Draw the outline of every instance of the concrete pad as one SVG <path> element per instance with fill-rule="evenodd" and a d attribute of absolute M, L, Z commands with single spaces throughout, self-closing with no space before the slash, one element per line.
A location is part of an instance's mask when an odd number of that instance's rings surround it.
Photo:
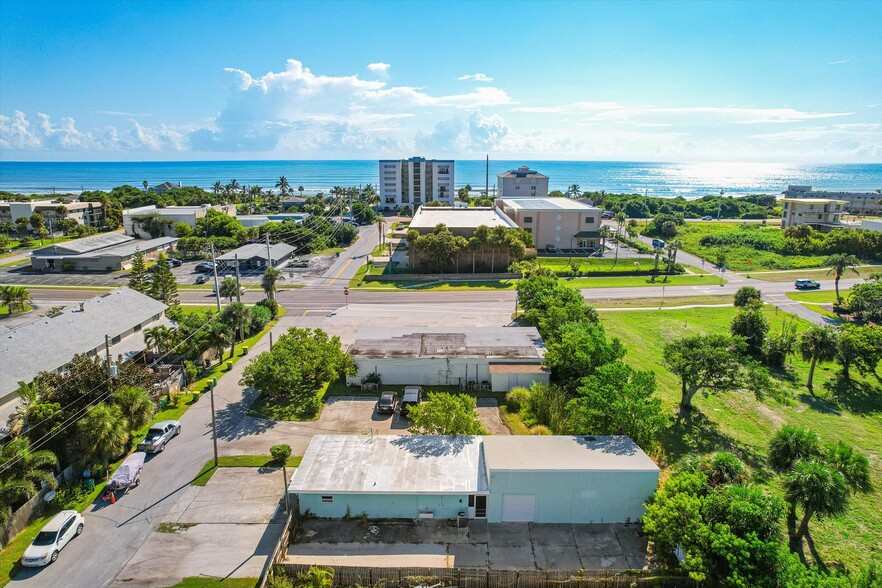
<path fill-rule="evenodd" d="M 536 569 L 536 564 L 531 545 L 520 547 L 503 547 L 488 545 L 490 568 L 492 569 L 519 570 Z"/>
<path fill-rule="evenodd" d="M 218 578 L 231 577 L 259 577 L 266 559 L 270 555 L 283 530 L 283 524 L 200 524 L 175 533 L 153 532 L 117 577 L 118 583 L 125 586 L 149 587 L 175 585 L 182 577 L 205 576 Z"/>
<path fill-rule="evenodd" d="M 488 543 L 489 539 L 488 526 L 486 519 L 474 519 L 468 521 L 468 533 L 470 542 L 475 543 Z"/>
<path fill-rule="evenodd" d="M 535 545 L 562 546 L 576 548 L 576 543 L 571 524 L 530 524 L 529 529 L 531 541 Z"/>
<path fill-rule="evenodd" d="M 582 569 L 582 563 L 578 551 L 575 546 L 538 545 L 534 544 L 534 552 L 536 567 L 540 569 L 551 570 L 569 569 L 570 570 Z"/>
<path fill-rule="evenodd" d="M 512 433 L 504 423 L 499 413 L 498 404 L 495 398 L 479 398 L 477 401 L 477 406 L 476 410 L 484 428 L 492 435 L 509 435 Z"/>
<path fill-rule="evenodd" d="M 615 533 L 609 525 L 604 531 L 593 525 L 573 525 L 573 532 L 579 551 L 584 562 L 585 556 L 622 556 L 624 552 Z"/>
<path fill-rule="evenodd" d="M 648 567 L 649 563 L 648 557 L 634 557 L 628 556 L 626 558 L 628 565 L 629 569 L 643 569 Z"/>
<path fill-rule="evenodd" d="M 458 568 L 462 567 L 487 568 L 489 564 L 489 555 L 487 543 L 481 543 L 479 544 L 457 544 L 448 546 L 448 552 L 453 561 L 453 566 Z"/>
<path fill-rule="evenodd" d="M 496 547 L 521 547 L 530 545 L 530 535 L 528 523 L 492 523 L 488 525 L 488 543 L 491 548 Z"/>
<path fill-rule="evenodd" d="M 196 493 L 187 495 L 188 501 L 180 500 L 175 509 L 178 518 L 173 519 L 169 516 L 166 520 L 181 523 L 247 523 L 264 524 L 271 519 L 280 499 L 283 487 L 281 470 L 269 468 L 219 468 L 206 485 Z"/>
<path fill-rule="evenodd" d="M 584 569 L 607 570 L 619 570 L 632 569 L 624 555 L 612 556 L 582 555 L 581 558 Z"/>
<path fill-rule="evenodd" d="M 446 546 L 441 544 L 393 545 L 385 544 L 341 543 L 332 546 L 327 544 L 297 544 L 289 547 L 285 562 L 299 564 L 329 566 L 352 566 L 397 568 L 406 567 L 419 567 L 448 568 L 453 567 L 453 558 L 448 555 Z"/>

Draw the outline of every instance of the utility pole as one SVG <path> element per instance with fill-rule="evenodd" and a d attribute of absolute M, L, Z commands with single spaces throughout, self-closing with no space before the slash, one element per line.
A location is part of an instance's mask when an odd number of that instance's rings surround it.
<path fill-rule="evenodd" d="M 105 348 L 107 367 L 107 377 L 108 387 L 112 376 L 111 364 L 110 345 L 110 338 L 108 334 L 105 334 Z"/>
<path fill-rule="evenodd" d="M 210 381 L 210 398 L 212 421 L 212 435 L 214 450 L 214 464 L 217 468 L 219 464 L 218 459 L 217 436 L 216 422 L 214 400 L 213 392 L 216 384 L 215 378 Z"/>
<path fill-rule="evenodd" d="M 219 288 L 217 272 L 217 263 L 215 257 L 215 253 L 214 244 L 211 242 L 212 269 L 213 267 L 214 288 L 216 296 L 217 309 L 219 313 L 221 309 L 220 289 Z"/>
<path fill-rule="evenodd" d="M 235 270 L 236 288 L 236 292 L 237 302 L 241 302 L 241 293 L 240 278 L 239 269 L 238 254 L 234 255 Z"/>
<path fill-rule="evenodd" d="M 267 263 L 266 270 L 273 267 L 271 256 L 270 237 L 268 232 L 265 236 L 266 237 L 267 257 Z"/>

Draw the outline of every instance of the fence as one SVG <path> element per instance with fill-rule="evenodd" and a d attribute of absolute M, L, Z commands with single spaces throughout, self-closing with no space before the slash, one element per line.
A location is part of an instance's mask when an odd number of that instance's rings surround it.
<path fill-rule="evenodd" d="M 11 516 L 6 526 L 0 529 L 0 550 L 4 547 L 20 533 L 36 517 L 42 514 L 46 508 L 47 504 L 44 499 L 45 494 L 51 489 L 48 486 L 43 488 L 15 511 Z M 78 470 L 72 466 L 68 466 L 61 474 L 56 476 L 60 484 L 65 480 L 74 479 Z"/>
<path fill-rule="evenodd" d="M 471 273 L 463 271 L 459 273 L 454 272 L 439 274 L 423 274 L 419 273 L 368 275 L 364 276 L 364 281 L 369 282 L 419 281 L 452 281 L 497 280 L 516 279 L 522 276 L 517 273 L 502 272 L 492 273 Z"/>
<path fill-rule="evenodd" d="M 579 570 L 488 570 L 465 568 L 440 569 L 434 568 L 397 568 L 351 567 L 333 567 L 333 586 L 354 586 L 392 588 L 415 588 L 421 586 L 452 586 L 459 588 L 676 588 L 695 585 L 688 578 L 677 576 L 666 576 L 637 571 L 629 572 Z M 311 566 L 300 564 L 281 564 L 282 568 L 290 575 L 295 576 L 308 570 Z"/>
<path fill-rule="evenodd" d="M 265 562 L 257 588 L 265 588 L 269 578 L 273 573 L 275 566 L 284 560 L 287 554 L 288 547 L 291 542 L 291 535 L 296 531 L 299 521 L 299 498 L 297 494 L 289 494 L 289 512 L 287 516 L 285 526 L 281 535 L 272 552 Z M 283 503 L 279 503 L 281 508 Z"/>

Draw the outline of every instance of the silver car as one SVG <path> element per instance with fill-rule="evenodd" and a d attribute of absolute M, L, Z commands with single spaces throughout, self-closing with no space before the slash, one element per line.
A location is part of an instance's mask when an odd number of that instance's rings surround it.
<path fill-rule="evenodd" d="M 72 539 L 81 534 L 84 528 L 84 517 L 78 512 L 74 510 L 64 510 L 53 517 L 40 531 L 26 550 L 21 560 L 23 565 L 29 567 L 40 567 L 56 561 L 60 552 Z"/>
<path fill-rule="evenodd" d="M 181 432 L 181 423 L 175 420 L 159 421 L 151 426 L 146 436 L 137 446 L 138 451 L 157 453 L 163 451 L 167 443 Z"/>

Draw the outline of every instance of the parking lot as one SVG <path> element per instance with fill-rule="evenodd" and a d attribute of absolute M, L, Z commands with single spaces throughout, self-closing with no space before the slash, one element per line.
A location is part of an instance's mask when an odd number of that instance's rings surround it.
<path fill-rule="evenodd" d="M 373 522 L 308 519 L 302 521 L 294 542 L 289 548 L 286 563 L 342 566 L 401 567 L 403 559 L 413 566 L 452 568 L 456 567 L 513 570 L 614 570 L 641 569 L 647 566 L 647 539 L 641 535 L 642 526 L 635 524 L 580 524 L 487 523 L 483 520 L 469 520 L 467 528 L 457 528 L 455 523 L 448 521 L 391 521 Z"/>

